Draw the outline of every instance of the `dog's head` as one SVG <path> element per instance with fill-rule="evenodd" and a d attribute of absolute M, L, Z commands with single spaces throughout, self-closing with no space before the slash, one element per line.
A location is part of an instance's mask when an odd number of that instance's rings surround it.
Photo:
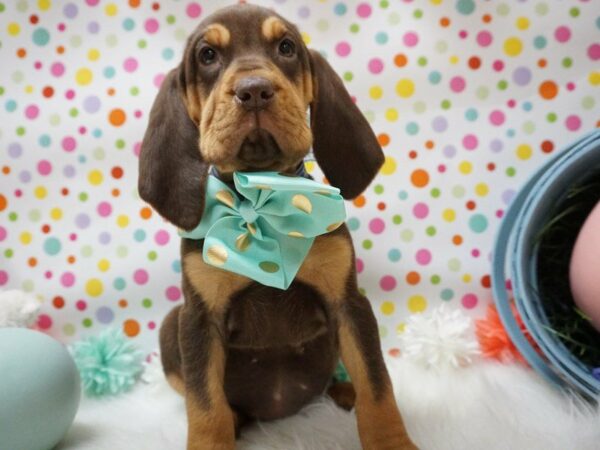
<path fill-rule="evenodd" d="M 317 160 L 331 184 L 339 188 L 344 198 L 353 198 L 360 194 L 372 180 L 383 162 L 383 154 L 369 125 L 353 102 L 340 79 L 321 55 L 306 48 L 296 27 L 272 11 L 264 8 L 244 4 L 223 9 L 205 19 L 188 39 L 182 62 L 166 76 L 152 108 L 140 155 L 139 191 L 141 197 L 172 223 L 184 229 L 194 228 L 200 222 L 204 201 L 203 194 L 209 165 L 213 165 L 225 177 L 236 171 L 266 170 L 293 173 L 312 146 Z M 305 114 L 310 107 L 310 127 Z"/>

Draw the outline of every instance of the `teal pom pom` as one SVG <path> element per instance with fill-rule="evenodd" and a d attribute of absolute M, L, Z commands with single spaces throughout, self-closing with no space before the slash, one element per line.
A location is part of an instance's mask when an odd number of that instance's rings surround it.
<path fill-rule="evenodd" d="M 135 383 L 143 371 L 143 353 L 118 329 L 111 328 L 104 331 L 99 335 L 88 338 L 72 345 L 72 353 L 77 367 L 80 373 L 83 389 L 87 396 L 95 396 L 114 395 L 129 390 Z"/>

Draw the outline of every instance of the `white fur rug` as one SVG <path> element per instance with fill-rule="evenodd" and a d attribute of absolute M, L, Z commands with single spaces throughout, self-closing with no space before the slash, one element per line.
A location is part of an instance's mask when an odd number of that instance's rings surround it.
<path fill-rule="evenodd" d="M 411 436 L 422 450 L 521 450 L 596 450 L 600 448 L 600 412 L 553 389 L 529 370 L 519 366 L 507 366 L 481 361 L 465 368 L 428 370 L 403 358 L 388 362 L 395 386 L 400 406 Z M 182 398 L 173 392 L 164 381 L 141 384 L 131 393 L 109 400 L 84 400 L 72 428 L 64 441 L 56 450 L 173 450 L 185 448 L 186 421 Z M 308 406 L 299 415 L 280 421 L 254 425 L 245 429 L 237 447 L 242 450 L 360 450 L 354 415 L 339 409 L 329 401 L 321 400 Z"/>

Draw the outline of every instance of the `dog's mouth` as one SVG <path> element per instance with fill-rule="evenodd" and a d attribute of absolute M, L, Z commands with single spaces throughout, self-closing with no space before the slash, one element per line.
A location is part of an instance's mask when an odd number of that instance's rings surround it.
<path fill-rule="evenodd" d="M 270 171 L 293 174 L 298 166 L 309 151 L 310 144 L 298 138 L 299 132 L 305 124 L 300 122 L 295 128 L 290 120 L 286 121 L 272 108 L 266 108 L 259 111 L 246 111 L 241 114 L 232 129 L 220 132 L 229 134 L 226 139 L 230 144 L 221 157 L 209 160 L 221 174 L 228 174 L 238 171 L 254 172 L 259 171 Z"/>
<path fill-rule="evenodd" d="M 256 128 L 249 132 L 243 141 L 238 152 L 237 157 L 245 171 L 254 171 L 277 170 L 281 168 L 283 156 L 282 151 L 272 134 L 263 128 Z"/>

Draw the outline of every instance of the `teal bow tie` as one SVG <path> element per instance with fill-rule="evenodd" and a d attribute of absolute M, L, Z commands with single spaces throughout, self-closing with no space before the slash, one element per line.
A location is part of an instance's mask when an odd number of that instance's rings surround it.
<path fill-rule="evenodd" d="M 204 239 L 203 260 L 209 264 L 251 278 L 265 285 L 285 289 L 289 287 L 308 252 L 316 236 L 332 231 L 339 227 L 345 219 L 345 208 L 339 189 L 304 178 L 279 175 L 275 172 L 256 172 L 250 173 L 234 172 L 233 177 L 236 191 L 212 175 L 208 177 L 204 212 L 200 224 L 190 232 L 180 231 L 180 236 L 191 239 Z"/>

